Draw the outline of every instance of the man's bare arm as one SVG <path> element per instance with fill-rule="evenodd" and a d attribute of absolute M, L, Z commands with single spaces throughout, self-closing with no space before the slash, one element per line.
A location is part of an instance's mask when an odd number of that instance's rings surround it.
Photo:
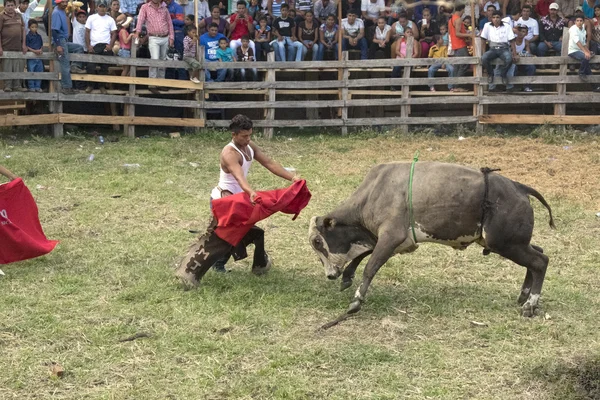
<path fill-rule="evenodd" d="M 0 165 L 0 174 L 4 175 L 6 177 L 10 180 L 13 180 L 19 177 L 6 168 Z"/>
<path fill-rule="evenodd" d="M 250 145 L 254 151 L 254 158 L 262 165 L 266 168 L 272 173 L 284 179 L 291 181 L 296 181 L 301 179 L 288 171 L 277 162 L 268 157 L 257 145 L 252 142 L 251 141 Z"/>

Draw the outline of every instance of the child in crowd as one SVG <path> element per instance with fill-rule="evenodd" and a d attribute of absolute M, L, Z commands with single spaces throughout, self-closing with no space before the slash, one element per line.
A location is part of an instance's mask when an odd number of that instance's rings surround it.
<path fill-rule="evenodd" d="M 80 9 L 75 14 L 72 19 L 72 31 L 73 43 L 81 45 L 86 51 L 87 47 L 85 40 L 85 34 L 86 30 L 85 26 L 87 19 L 87 15 L 86 11 Z"/>
<path fill-rule="evenodd" d="M 133 19 L 127 19 L 119 28 L 118 36 L 120 45 L 117 53 L 118 57 L 127 58 L 131 58 L 131 45 L 134 34 L 129 32 L 129 27 Z M 130 66 L 124 64 L 121 76 L 129 76 Z"/>
<path fill-rule="evenodd" d="M 436 44 L 435 44 L 429 49 L 428 58 L 446 58 L 448 55 L 448 46 L 446 41 L 445 43 L 442 35 L 435 35 L 434 38 Z M 437 62 L 431 66 L 428 70 L 428 77 L 433 78 L 435 74 L 439 69 L 444 69 L 445 66 L 448 76 L 452 76 L 453 70 L 453 66 L 450 64 L 445 65 L 441 62 Z M 436 92 L 434 85 L 430 85 L 430 92 Z M 447 88 L 452 89 L 452 85 L 450 83 Z"/>
<path fill-rule="evenodd" d="M 38 24 L 36 20 L 30 19 L 28 22 L 28 26 L 29 32 L 26 36 L 26 42 L 27 50 L 37 55 L 42 55 L 43 41 L 41 36 L 38 32 Z M 28 72 L 43 72 L 44 68 L 42 60 L 38 59 L 27 59 L 27 68 Z M 28 87 L 30 92 L 42 92 L 41 85 L 41 80 L 28 80 Z"/>
<path fill-rule="evenodd" d="M 380 50 L 384 52 L 384 58 L 390 58 L 391 54 L 391 26 L 386 23 L 386 17 L 380 16 L 377 21 L 372 42 L 369 49 L 369 59 L 376 59 L 376 52 Z"/>
<path fill-rule="evenodd" d="M 248 15 L 250 15 L 254 21 L 258 20 L 262 14 L 261 4 L 260 6 L 259 1 L 260 0 L 251 0 L 250 5 L 248 8 Z"/>
<path fill-rule="evenodd" d="M 333 52 L 333 60 L 338 60 L 338 25 L 336 24 L 337 18 L 334 14 L 328 15 L 325 23 L 321 25 L 320 30 L 320 36 L 321 46 L 319 46 L 319 54 L 316 60 L 323 61 L 325 52 Z"/>
<path fill-rule="evenodd" d="M 404 32 L 404 36 L 399 40 L 397 42 L 396 55 L 396 59 L 401 59 L 407 57 L 407 46 L 409 41 L 412 40 L 412 58 L 418 57 L 419 51 L 419 45 L 418 41 L 415 41 L 412 29 L 406 29 Z M 397 66 L 393 68 L 392 74 L 392 78 L 398 78 L 402 76 L 403 66 Z M 397 88 L 392 85 L 391 90 L 397 90 Z"/>
<path fill-rule="evenodd" d="M 253 50 L 249 45 L 250 41 L 250 37 L 248 35 L 244 35 L 241 39 L 241 46 L 236 49 L 237 62 L 252 62 L 255 60 Z M 257 70 L 253 68 L 246 68 L 237 70 L 241 81 L 247 80 L 250 81 L 255 81 L 257 77 Z"/>
<path fill-rule="evenodd" d="M 195 83 L 200 83 L 199 77 L 199 73 L 201 66 L 199 62 L 196 57 L 197 54 L 198 38 L 197 30 L 195 25 L 189 25 L 184 28 L 186 36 L 183 41 L 183 61 L 187 63 L 191 71 L 190 76 L 190 80 Z"/>
<path fill-rule="evenodd" d="M 185 16 L 184 23 L 184 30 L 186 26 L 194 25 L 195 27 L 195 18 L 193 14 L 189 14 Z"/>
<path fill-rule="evenodd" d="M 267 54 L 270 50 L 271 34 L 271 27 L 267 23 L 267 19 L 265 16 L 261 16 L 258 20 L 258 24 L 255 28 L 255 40 L 256 56 L 259 61 L 267 61 Z"/>
<path fill-rule="evenodd" d="M 235 55 L 233 50 L 229 46 L 226 38 L 221 38 L 219 41 L 219 49 L 217 49 L 216 56 L 220 62 L 233 62 L 235 59 Z M 227 81 L 231 81 L 233 74 L 233 69 L 227 69 L 226 78 Z"/>

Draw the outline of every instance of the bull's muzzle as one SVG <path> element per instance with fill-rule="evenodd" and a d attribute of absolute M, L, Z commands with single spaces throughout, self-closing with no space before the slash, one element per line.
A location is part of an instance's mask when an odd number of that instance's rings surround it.
<path fill-rule="evenodd" d="M 328 279 L 333 280 L 337 279 L 341 274 L 342 272 L 340 268 L 336 266 L 329 266 L 329 267 L 326 272 L 326 275 Z"/>

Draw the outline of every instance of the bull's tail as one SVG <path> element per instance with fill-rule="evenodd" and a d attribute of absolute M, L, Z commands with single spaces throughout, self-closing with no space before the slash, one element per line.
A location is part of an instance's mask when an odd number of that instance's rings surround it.
<path fill-rule="evenodd" d="M 556 229 L 553 219 L 551 208 L 544 198 L 539 192 L 532 188 L 528 186 L 515 181 L 513 181 L 516 187 L 520 190 L 527 195 L 531 195 L 540 201 L 547 209 L 549 213 L 550 221 L 549 219 L 549 224 L 551 228 Z"/>

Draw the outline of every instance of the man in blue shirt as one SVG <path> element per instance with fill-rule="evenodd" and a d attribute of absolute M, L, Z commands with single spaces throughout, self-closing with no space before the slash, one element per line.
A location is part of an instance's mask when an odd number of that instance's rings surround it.
<path fill-rule="evenodd" d="M 205 61 L 212 62 L 219 61 L 216 54 L 219 47 L 219 40 L 226 37 L 218 31 L 219 26 L 214 22 L 209 25 L 207 33 L 203 34 L 200 38 L 200 45 L 205 47 Z M 227 74 L 227 69 L 218 69 L 216 72 L 216 82 L 224 82 Z M 205 79 L 208 83 L 213 81 L 213 75 L 210 70 L 206 69 L 205 72 Z"/>
<path fill-rule="evenodd" d="M 81 45 L 72 43 L 67 41 L 69 34 L 69 27 L 65 10 L 68 4 L 66 0 L 56 0 L 57 5 L 54 9 L 52 15 L 52 37 L 55 50 L 58 55 L 58 59 L 61 69 L 61 93 L 68 95 L 78 93 L 72 86 L 71 78 L 70 53 L 83 53 L 83 48 Z M 73 72 L 82 73 L 86 72 L 81 67 L 74 64 L 72 68 Z"/>

